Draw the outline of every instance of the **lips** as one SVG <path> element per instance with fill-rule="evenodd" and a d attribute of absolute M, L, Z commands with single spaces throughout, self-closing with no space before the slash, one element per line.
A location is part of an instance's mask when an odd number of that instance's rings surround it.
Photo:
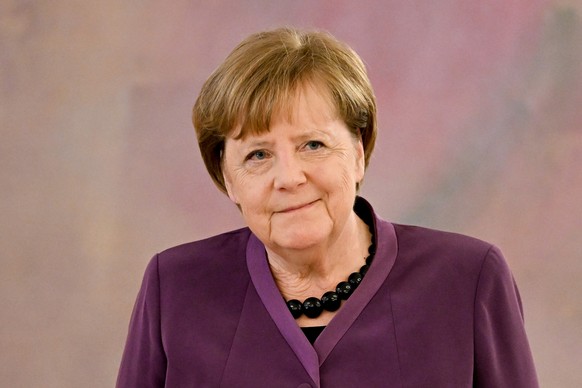
<path fill-rule="evenodd" d="M 298 210 L 306 208 L 318 201 L 311 201 L 313 202 L 309 202 L 298 205 L 291 206 L 286 208 L 282 210 L 277 212 L 278 213 L 289 213 Z"/>

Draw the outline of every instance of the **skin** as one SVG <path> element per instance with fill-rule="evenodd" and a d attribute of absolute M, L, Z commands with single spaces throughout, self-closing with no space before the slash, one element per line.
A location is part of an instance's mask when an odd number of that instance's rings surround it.
<path fill-rule="evenodd" d="M 223 163 L 223 170 L 228 195 L 233 202 L 238 205 L 248 226 L 265 245 L 273 276 L 284 298 L 303 300 L 311 296 L 321 297 L 324 292 L 335 289 L 338 282 L 345 280 L 350 273 L 358 270 L 363 263 L 371 238 L 368 228 L 352 209 L 356 193 L 356 185 L 364 176 L 364 153 L 361 140 L 353 136 L 344 123 L 337 115 L 326 94 L 312 84 L 303 84 L 291 105 L 291 114 L 275 114 L 268 132 L 236 139 L 234 135 L 226 139 Z M 297 323 L 303 326 L 326 325 L 335 313 L 325 312 L 316 319 L 300 318 Z"/>

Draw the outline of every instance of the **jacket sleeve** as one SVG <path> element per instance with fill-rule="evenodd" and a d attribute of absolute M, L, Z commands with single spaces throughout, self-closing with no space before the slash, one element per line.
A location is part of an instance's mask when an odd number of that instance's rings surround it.
<path fill-rule="evenodd" d="M 133 311 L 129 326 L 128 335 L 118 375 L 116 387 L 123 388 L 143 387 L 143 388 L 163 387 L 165 383 L 166 365 L 166 360 L 161 337 L 160 308 L 160 286 L 158 266 L 158 257 L 154 256 L 146 268 L 143 280 Z"/>
<path fill-rule="evenodd" d="M 532 356 L 524 327 L 523 312 L 519 293 L 515 282 L 502 254 L 496 247 L 492 247 L 485 258 L 481 270 L 477 287 L 475 303 L 475 358 L 474 387 L 491 387 L 534 388 L 539 387 Z"/>

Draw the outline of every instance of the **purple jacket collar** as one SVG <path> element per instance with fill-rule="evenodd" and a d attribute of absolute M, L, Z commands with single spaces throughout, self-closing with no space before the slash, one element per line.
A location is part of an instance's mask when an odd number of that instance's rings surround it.
<path fill-rule="evenodd" d="M 360 211 L 368 212 L 372 218 L 375 230 L 374 234 L 376 249 L 375 258 L 364 280 L 349 299 L 345 303 L 312 346 L 307 339 L 289 312 L 272 276 L 267 259 L 264 245 L 255 235 L 251 234 L 246 248 L 247 264 L 252 281 L 260 298 L 282 335 L 291 347 L 314 382 L 319 386 L 319 368 L 338 342 L 354 322 L 378 290 L 392 269 L 397 255 L 397 240 L 393 224 L 376 217 L 370 204 L 358 196 L 355 207 Z"/>

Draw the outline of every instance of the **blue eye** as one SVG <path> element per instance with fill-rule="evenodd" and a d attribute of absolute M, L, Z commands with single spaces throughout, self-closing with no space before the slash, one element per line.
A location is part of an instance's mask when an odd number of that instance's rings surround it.
<path fill-rule="evenodd" d="M 323 145 L 323 143 L 319 141 L 309 141 L 308 143 L 307 141 L 306 147 L 311 150 L 316 150 L 322 147 Z"/>
<path fill-rule="evenodd" d="M 262 150 L 257 150 L 259 151 L 254 151 L 249 154 L 247 158 L 247 159 L 262 160 L 266 158 L 268 156 L 266 151 Z"/>

